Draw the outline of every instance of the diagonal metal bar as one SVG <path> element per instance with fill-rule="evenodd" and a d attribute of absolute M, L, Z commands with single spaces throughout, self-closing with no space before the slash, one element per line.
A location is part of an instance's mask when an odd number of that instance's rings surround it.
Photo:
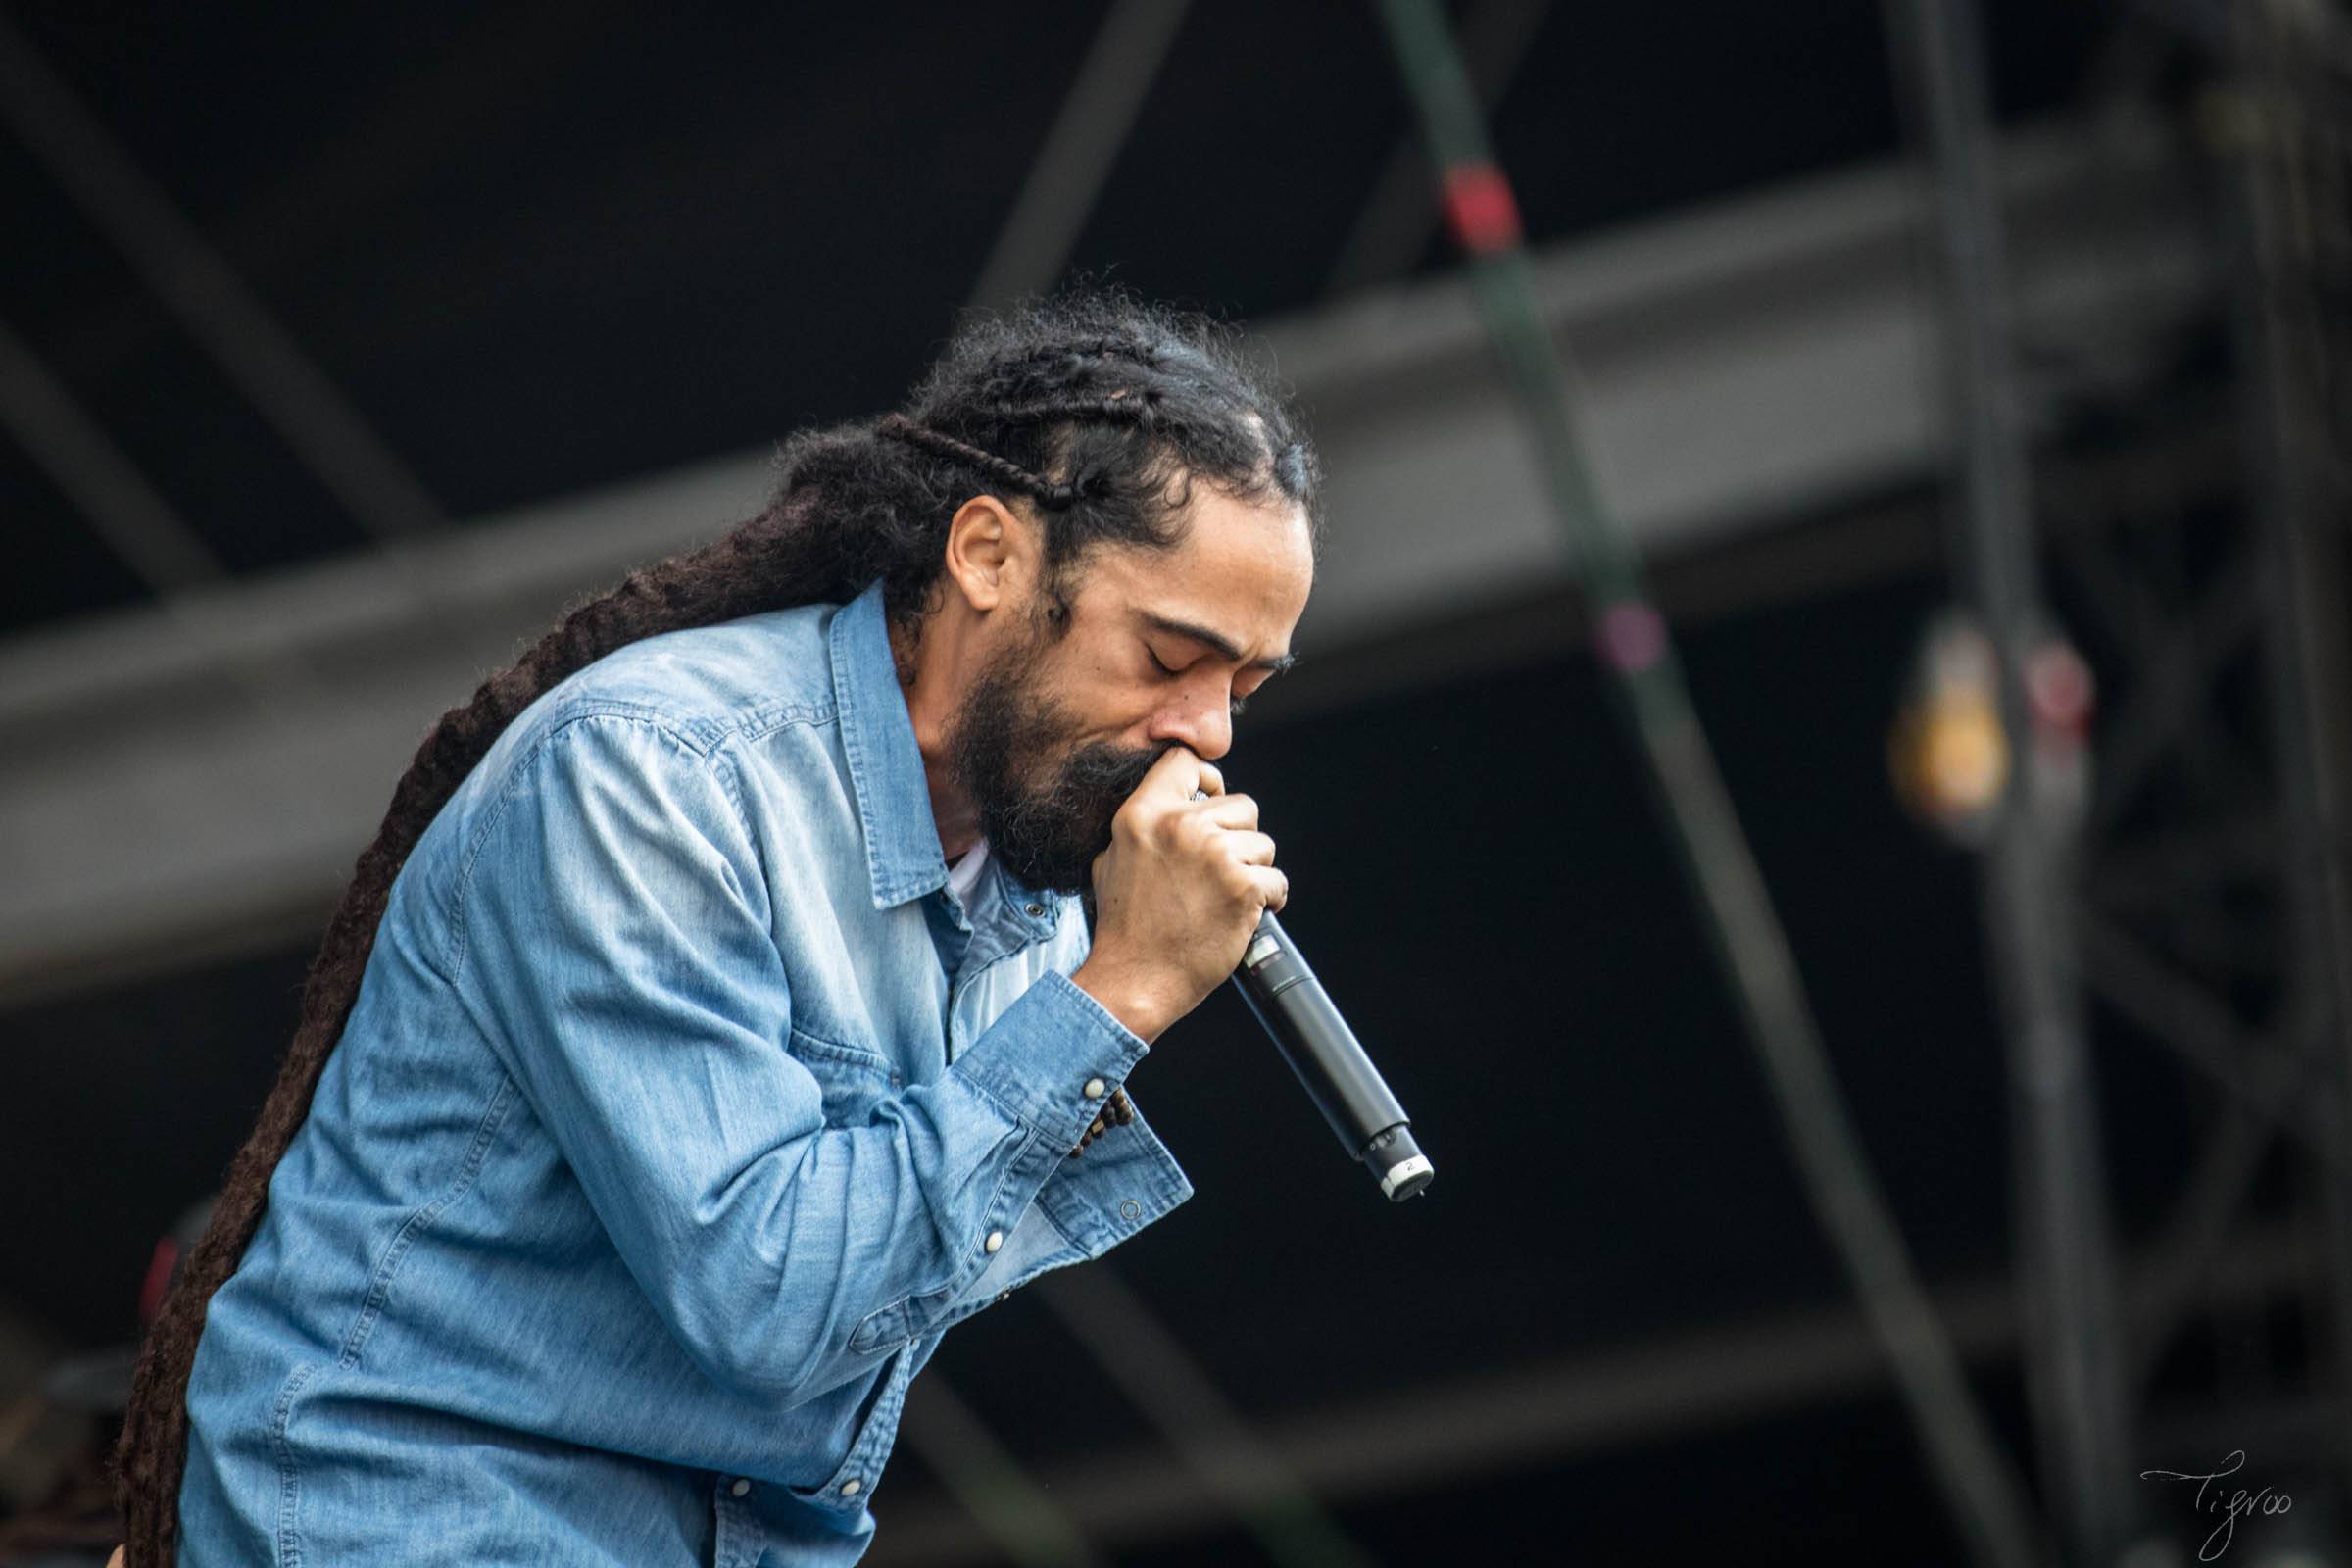
<path fill-rule="evenodd" d="M 289 661 L 253 650 L 248 640 L 223 636 L 216 616 L 208 613 L 197 591 L 224 583 L 229 574 L 202 537 L 143 476 L 9 323 L 0 319 L 0 419 L 26 454 L 78 510 L 109 548 L 156 596 L 171 621 L 266 713 L 290 699 L 315 696 L 318 683 Z"/>
<path fill-rule="evenodd" d="M 1274 1562 L 1289 1568 L 1370 1568 L 1372 1560 L 1326 1513 L 1279 1448 L 1260 1437 L 1147 1304 L 1106 1262 L 1054 1275 L 1037 1288 L 1048 1307 Z"/>
<path fill-rule="evenodd" d="M 2113 719 L 2101 726 L 2097 790 L 2082 836 L 2085 842 L 2099 844 L 2112 836 L 2119 820 L 2184 723 L 2197 713 L 2223 662 L 2255 633 L 2262 608 L 2261 584 L 2255 562 L 2243 556 L 2233 560 L 2173 639 L 2165 643 Z"/>
<path fill-rule="evenodd" d="M 1442 228 L 1440 209 L 1431 194 L 1433 182 L 1422 138 L 1409 130 L 1393 150 L 1327 274 L 1322 291 L 1327 296 L 1385 281 L 1408 271 Z M 1484 0 L 1467 8 L 1460 24 L 1460 42 L 1468 73 L 1483 104 L 1491 110 L 1501 101 L 1526 59 L 1550 9 L 1550 0 Z"/>
<path fill-rule="evenodd" d="M 319 687 L 311 673 L 280 652 L 231 634 L 220 608 L 203 591 L 224 581 L 227 573 L 202 538 L 151 485 L 5 320 L 0 320 L 0 423 L 87 519 L 96 533 L 156 595 L 160 611 L 253 711 L 273 724 L 295 704 L 316 704 Z M 335 815 L 336 805 L 310 776 L 270 774 L 257 787 L 283 823 L 315 824 Z"/>
<path fill-rule="evenodd" d="M 2080 591 L 2074 601 L 2089 611 L 2099 626 L 2134 669 L 2156 665 L 2176 638 L 2172 616 L 2144 583 L 2132 579 L 2119 567 L 2115 546 L 2126 538 L 2120 529 L 2083 529 L 2070 534 L 2061 530 L 2051 533 Z M 2199 725 L 2184 738 L 2183 760 L 2213 796 L 2223 795 L 2230 784 L 2250 781 L 2259 774 L 2234 736 L 2219 726 Z M 2193 676 L 2183 689 L 2193 698 L 2206 682 Z M 2166 732 L 2155 737 L 2159 752 L 2172 735 Z M 2123 793 L 2103 778 L 2101 784 L 2110 795 Z"/>
<path fill-rule="evenodd" d="M 247 284 L 262 287 L 348 240 L 358 222 L 376 220 L 426 180 L 543 105 L 545 94 L 610 39 L 611 24 L 626 14 L 620 0 L 519 0 L 510 5 L 478 8 L 428 63 L 386 87 L 349 128 L 288 152 L 300 160 L 239 206 L 209 220 L 207 230 L 217 251 L 234 258 Z M 140 292 L 108 299 L 50 338 L 51 363 L 71 381 L 85 385 L 103 378 L 151 343 L 172 317 L 160 301 Z"/>
<path fill-rule="evenodd" d="M 2276 908 L 2241 914 L 2217 900 L 2200 900 L 2149 911 L 2151 945 L 2169 953 L 2193 973 L 2212 978 L 2243 976 L 2269 982 L 2278 981 L 2282 919 Z"/>
<path fill-rule="evenodd" d="M 1115 0 L 1096 35 L 971 292 L 973 306 L 994 309 L 1052 286 L 1061 273 L 1189 10 L 1190 0 Z"/>
<path fill-rule="evenodd" d="M 2128 1385 L 2143 1399 L 2154 1372 L 2185 1317 L 2199 1283 L 2205 1279 L 2275 1141 L 2276 1126 L 2236 1102 L 2224 1105 L 2220 1124 L 2204 1139 L 2185 1186 L 2152 1250 L 2154 1260 L 2137 1287 L 2135 1330 L 2126 1348 Z"/>
<path fill-rule="evenodd" d="M 1457 230 L 1472 253 L 1471 284 L 1494 350 L 1518 399 L 1576 571 L 1592 606 L 1615 710 L 1644 760 L 1706 932 L 1779 1106 L 1801 1178 L 1901 1390 L 1936 1479 L 1979 1561 L 2007 1565 L 2041 1561 L 2049 1555 L 2019 1480 L 1963 1378 L 1951 1341 L 1928 1298 L 1872 1172 L 1830 1064 L 1788 943 L 1693 707 L 1665 622 L 1650 598 L 1642 562 L 1599 490 L 1587 457 L 1565 368 L 1540 304 L 1509 188 L 1492 155 L 1479 111 L 1444 18 L 1432 0 L 1382 0 L 1382 12 L 1396 57 L 1420 111 Z"/>
<path fill-rule="evenodd" d="M 2080 598 L 2110 641 L 2136 664 L 2148 662 L 2161 639 L 2156 608 L 2142 586 L 2127 577 L 2118 564 L 2112 527 L 2103 524 L 2073 529 L 2052 529 L 2053 547 L 2082 590 Z"/>
<path fill-rule="evenodd" d="M 912 1387 L 902 1416 L 901 1434 L 990 1539 L 1020 1568 L 1096 1568 L 1102 1561 L 1074 1520 L 1025 1469 L 935 1369 Z"/>
<path fill-rule="evenodd" d="M 204 539 L 143 477 L 9 324 L 0 320 L 0 416 L 25 452 L 77 508 L 111 550 L 159 597 L 225 580 L 229 573 Z"/>
<path fill-rule="evenodd" d="M 2180 898 L 2181 894 L 2273 874 L 2282 842 L 2278 823 L 2268 809 L 2253 809 L 2231 817 L 2112 851 L 2091 872 L 2088 890 L 2100 904 L 2132 909 Z"/>
<path fill-rule="evenodd" d="M 421 480 L 377 435 L 371 426 L 223 259 L 143 172 L 9 18 L 0 13 L 0 116 L 98 228 L 112 239 L 141 275 L 359 523 L 385 540 L 436 528 L 447 519 Z"/>
<path fill-rule="evenodd" d="M 2127 1348 L 2127 1378 L 2132 1387 L 2144 1388 L 2202 1283 L 2210 1277 L 2248 1200 L 2278 1131 L 2282 1106 L 2309 1084 L 2319 1065 L 2314 1050 L 2304 1048 L 2276 1053 L 2260 1060 L 2251 1099 L 2258 1111 L 2234 1101 L 2225 1107 L 2222 1122 L 2206 1139 L 2182 1194 L 2147 1252 L 2147 1262 L 2135 1282 L 2134 1313 Z M 2315 1021 L 2307 1012 L 2290 1030 L 2289 1039 L 2307 1038 L 2315 1032 Z"/>
<path fill-rule="evenodd" d="M 2284 1069 L 2280 1059 L 2293 1054 L 2291 1044 L 2266 1042 L 2248 1032 L 2228 1006 L 2194 982 L 2164 964 L 2097 911 L 2082 906 L 2078 913 L 2083 979 L 2118 1011 L 2151 1035 L 2247 1109 L 2295 1134 L 2306 1152 L 2342 1179 L 2348 1168 L 2333 1137 L 2333 1111 L 2324 1103 L 2287 1102 L 2272 1106 L 2255 1086 Z"/>

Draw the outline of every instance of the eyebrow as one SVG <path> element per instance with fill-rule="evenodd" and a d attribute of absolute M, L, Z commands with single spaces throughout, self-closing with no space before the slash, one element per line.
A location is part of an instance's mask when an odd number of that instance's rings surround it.
<path fill-rule="evenodd" d="M 1212 629 L 1147 612 L 1142 616 L 1151 627 L 1165 634 L 1188 638 L 1211 649 L 1227 661 L 1242 662 L 1242 652 L 1230 639 Z M 1298 661 L 1295 652 L 1272 656 L 1247 662 L 1249 667 L 1278 674 L 1293 667 Z"/>

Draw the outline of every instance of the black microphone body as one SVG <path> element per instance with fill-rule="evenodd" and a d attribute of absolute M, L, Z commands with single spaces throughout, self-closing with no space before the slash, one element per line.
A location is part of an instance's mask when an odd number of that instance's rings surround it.
<path fill-rule="evenodd" d="M 1366 1162 L 1391 1200 L 1398 1202 L 1422 1191 L 1434 1177 L 1434 1168 L 1413 1141 L 1405 1113 L 1271 910 L 1264 910 L 1233 981 L 1351 1156 Z"/>

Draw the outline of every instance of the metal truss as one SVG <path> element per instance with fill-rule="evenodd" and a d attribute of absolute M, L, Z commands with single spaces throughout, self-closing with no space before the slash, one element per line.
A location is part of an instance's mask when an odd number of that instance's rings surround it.
<path fill-rule="evenodd" d="M 2328 1417 L 2339 1478 L 2352 1483 L 2352 927 L 2345 899 L 2352 677 L 2344 627 L 2351 493 L 2343 464 L 2352 418 L 2344 378 L 2352 353 L 2352 32 L 2340 8 L 2249 1 L 2201 40 L 2219 53 L 2197 115 L 2218 194 L 2213 230 L 2226 262 L 2235 382 L 2230 406 L 2210 417 L 2236 426 L 2238 482 L 2221 495 L 2139 496 L 2062 518 L 2059 584 L 2114 693 L 2101 736 L 2078 923 L 2082 979 L 2110 1016 L 2170 1050 L 2214 1089 L 2200 1148 L 2148 1255 L 2126 1361 L 2131 1397 L 2144 1408 L 2157 1373 L 2211 1307 L 2227 1246 L 2267 1178 L 2282 1172 L 2326 1242 L 2301 1301 L 2316 1383 L 2333 1382 Z M 2210 1399 L 2234 1409 L 2292 1395 L 2269 1364 L 2215 1371 Z"/>

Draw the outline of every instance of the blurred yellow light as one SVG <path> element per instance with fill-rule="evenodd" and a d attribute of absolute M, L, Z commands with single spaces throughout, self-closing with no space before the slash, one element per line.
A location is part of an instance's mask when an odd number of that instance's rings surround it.
<path fill-rule="evenodd" d="M 2010 755 L 1997 714 L 1989 703 L 1965 700 L 1940 704 L 1931 713 L 1920 741 L 1922 747 L 1918 776 L 1931 810 L 1940 815 L 1987 811 L 1998 801 L 2009 777 Z"/>
<path fill-rule="evenodd" d="M 1970 835 L 1998 805 L 2009 780 L 2012 757 L 1995 709 L 1987 695 L 1969 686 L 1957 685 L 1942 689 L 1902 712 L 1890 740 L 1889 760 L 1899 796 L 1916 814 L 1945 829 Z"/>

